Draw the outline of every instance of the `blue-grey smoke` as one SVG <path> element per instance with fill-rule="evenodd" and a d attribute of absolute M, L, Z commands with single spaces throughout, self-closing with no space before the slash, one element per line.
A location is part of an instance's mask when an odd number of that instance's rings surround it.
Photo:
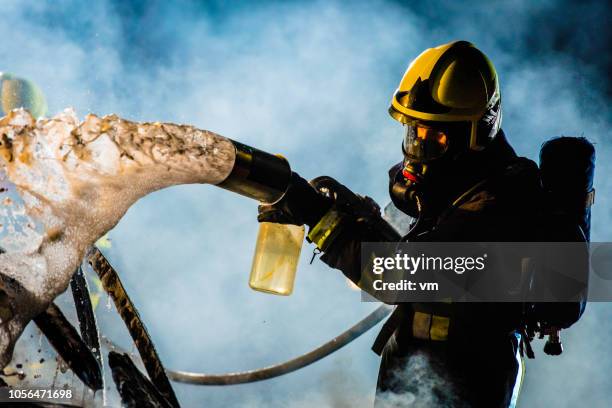
<path fill-rule="evenodd" d="M 559 1 L 471 2 L 422 1 L 405 3 L 388 1 L 346 3 L 337 1 L 294 2 L 94 1 L 3 1 L 0 29 L 0 69 L 32 79 L 46 92 L 51 114 L 73 105 L 80 115 L 116 113 L 132 119 L 187 122 L 266 150 L 285 154 L 295 170 L 308 179 L 326 173 L 384 205 L 387 201 L 387 169 L 401 158 L 399 125 L 386 114 L 389 99 L 408 63 L 424 49 L 456 39 L 471 40 L 491 57 L 500 75 L 504 113 L 503 127 L 519 154 L 535 159 L 542 141 L 557 135 L 584 135 L 596 143 L 598 158 L 596 176 L 597 202 L 594 208 L 593 241 L 612 241 L 611 179 L 610 97 L 609 3 L 592 1 L 579 4 Z M 308 264 L 313 247 L 305 247 L 294 295 L 283 299 L 250 291 L 247 282 L 256 233 L 256 203 L 209 186 L 180 186 L 150 195 L 137 203 L 110 234 L 114 246 L 108 253 L 145 320 L 167 367 L 215 372 L 249 369 L 281 361 L 311 349 L 352 324 L 374 306 L 361 303 L 358 293 L 350 290 L 341 274 L 318 263 Z M 266 382 L 230 387 L 175 386 L 184 406 L 299 407 L 369 407 L 373 398 L 378 360 L 369 349 L 375 330 L 326 360 L 290 375 Z M 555 359 L 538 352 L 538 359 L 528 362 L 522 406 L 608 406 L 612 395 L 612 360 L 607 339 L 612 335 L 612 310 L 608 304 L 590 305 L 583 319 L 565 335 L 566 353 Z M 128 345 L 124 329 L 100 307 L 100 321 L 106 332 Z"/>

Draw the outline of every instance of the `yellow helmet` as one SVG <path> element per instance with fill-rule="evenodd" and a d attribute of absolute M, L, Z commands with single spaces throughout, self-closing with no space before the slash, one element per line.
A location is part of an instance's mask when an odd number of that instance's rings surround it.
<path fill-rule="evenodd" d="M 497 133 L 501 124 L 500 94 L 497 73 L 490 60 L 472 44 L 466 41 L 457 41 L 424 50 L 409 66 L 392 98 L 389 110 L 390 115 L 402 124 L 441 122 L 467 122 L 469 126 L 469 148 L 473 150 L 482 150 Z"/>
<path fill-rule="evenodd" d="M 45 98 L 41 90 L 32 82 L 28 80 L 14 76 L 10 74 L 0 72 L 0 116 L 4 116 L 13 109 L 23 108 L 29 111 L 33 117 L 37 118 L 45 115 L 47 108 Z"/>

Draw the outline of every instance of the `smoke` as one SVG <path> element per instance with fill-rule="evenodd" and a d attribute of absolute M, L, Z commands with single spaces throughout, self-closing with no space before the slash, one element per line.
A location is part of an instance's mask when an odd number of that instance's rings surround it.
<path fill-rule="evenodd" d="M 596 241 L 612 241 L 610 199 L 612 195 L 610 130 L 609 25 L 610 5 L 606 2 L 425 2 L 312 2 L 217 2 L 111 1 L 85 2 L 8 1 L 3 3 L 4 24 L 0 25 L 0 69 L 33 79 L 47 95 L 51 115 L 71 105 L 80 115 L 116 113 L 134 120 L 157 120 L 189 123 L 269 151 L 282 153 L 304 178 L 328 174 L 383 204 L 387 202 L 387 169 L 401 158 L 399 126 L 386 115 L 389 99 L 408 63 L 423 49 L 455 39 L 469 39 L 489 55 L 499 71 L 504 109 L 503 127 L 519 154 L 535 159 L 542 141 L 561 134 L 583 135 L 596 142 L 598 161 L 592 237 Z M 155 193 L 139 201 L 110 234 L 114 247 L 107 251 L 149 328 L 165 364 L 173 368 L 218 372 L 249 369 L 278 362 L 306 351 L 351 325 L 374 306 L 359 302 L 360 294 L 347 289 L 342 276 L 316 261 L 309 266 L 312 247 L 304 247 L 294 295 L 284 299 L 250 291 L 247 281 L 257 228 L 256 203 L 208 186 L 181 186 Z M 337 388 L 359 407 L 371 405 L 379 360 L 369 349 L 376 329 L 326 360 L 285 377 L 248 385 L 204 388 L 178 384 L 177 393 L 184 406 L 344 406 L 328 393 L 336 386 L 329 378 L 342 379 Z M 554 360 L 539 352 L 536 360 L 529 361 L 521 404 L 525 406 L 605 406 L 610 397 L 612 360 L 605 340 L 612 334 L 610 306 L 590 304 L 583 319 L 565 335 L 566 353 Z M 124 328 L 103 308 L 99 309 L 100 322 L 109 335 L 128 347 Z"/>
<path fill-rule="evenodd" d="M 458 395 L 451 382 L 446 379 L 440 369 L 444 367 L 436 363 L 427 353 L 418 352 L 409 356 L 404 366 L 400 367 L 393 371 L 393 376 L 390 382 L 394 387 L 398 386 L 404 392 L 398 393 L 388 391 L 381 393 L 376 402 L 376 408 L 401 408 L 405 407 L 424 408 L 431 407 L 456 408 L 465 407 Z"/>

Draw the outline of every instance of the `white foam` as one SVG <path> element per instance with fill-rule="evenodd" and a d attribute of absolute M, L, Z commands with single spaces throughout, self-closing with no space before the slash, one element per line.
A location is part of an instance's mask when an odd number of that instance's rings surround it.
<path fill-rule="evenodd" d="M 173 185 L 191 183 L 220 184 L 229 174 L 235 161 L 235 151 L 231 141 L 215 133 L 184 125 L 130 122 L 113 115 L 102 117 L 88 115 L 82 123 L 70 109 L 52 118 L 35 121 L 26 110 L 16 110 L 0 120 L 0 246 L 4 252 L 0 254 L 0 285 L 7 294 L 14 314 L 13 318 L 0 323 L 0 368 L 10 362 L 10 354 L 15 341 L 29 320 L 42 311 L 57 295 L 65 290 L 86 249 L 116 224 L 134 202 L 150 192 Z"/>

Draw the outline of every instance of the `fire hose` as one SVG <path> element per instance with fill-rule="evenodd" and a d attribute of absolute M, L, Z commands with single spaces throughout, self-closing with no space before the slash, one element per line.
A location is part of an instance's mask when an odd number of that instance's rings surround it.
<path fill-rule="evenodd" d="M 239 372 L 233 372 L 218 374 L 210 374 L 177 370 L 166 368 L 166 373 L 172 381 L 197 385 L 232 385 L 250 383 L 275 378 L 299 370 L 324 358 L 355 340 L 388 316 L 393 308 L 386 305 L 381 305 L 356 324 L 332 339 L 318 347 L 293 359 L 277 364 L 257 369 Z M 102 340 L 110 347 L 120 352 L 126 352 L 108 338 L 102 335 Z"/>
<path fill-rule="evenodd" d="M 209 374 L 165 369 L 171 380 L 178 382 L 201 385 L 228 385 L 241 384 L 265 380 L 284 375 L 302 368 L 322 359 L 343 347 L 359 337 L 388 316 L 391 310 L 390 306 L 382 305 L 376 309 L 352 327 L 318 347 L 296 358 L 274 365 L 258 369 L 241 372 L 218 374 Z"/>

